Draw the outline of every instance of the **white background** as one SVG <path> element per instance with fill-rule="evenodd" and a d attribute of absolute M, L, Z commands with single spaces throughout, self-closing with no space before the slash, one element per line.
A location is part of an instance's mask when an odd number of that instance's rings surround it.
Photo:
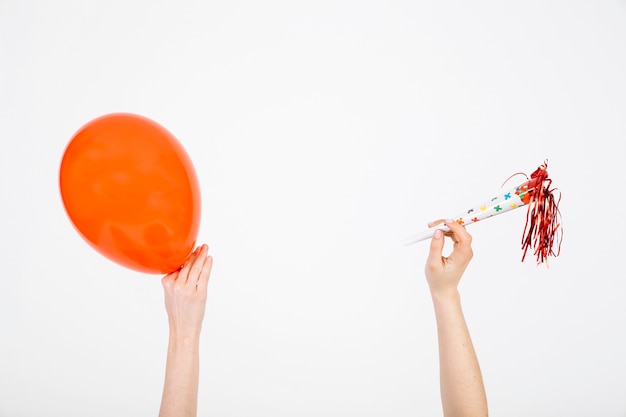
<path fill-rule="evenodd" d="M 0 417 L 65 416 L 156 416 L 160 402 L 167 344 L 167 324 L 160 277 L 128 271 L 95 252 L 77 235 L 64 211 L 58 188 L 58 171 L 65 145 L 83 124 L 107 112 L 128 111 L 149 117 L 170 129 L 190 154 L 200 179 L 203 207 L 199 243 L 207 242 L 215 259 L 201 344 L 200 416 L 440 416 L 435 320 L 423 272 L 428 243 L 403 246 L 403 239 L 425 228 L 427 221 L 454 215 L 493 196 L 512 173 L 532 173 L 546 158 L 553 183 L 560 191 L 564 233 L 560 257 L 550 259 L 550 267 L 536 266 L 533 257 L 521 263 L 521 240 L 526 210 L 516 210 L 470 226 L 476 255 L 461 284 L 464 309 L 483 372 L 492 416 L 626 416 L 626 274 L 624 270 L 624 139 L 626 135 L 626 2 L 618 1 L 433 2 L 397 0 L 235 1 L 0 1 L 0 222 L 2 273 L 0 281 Z"/>

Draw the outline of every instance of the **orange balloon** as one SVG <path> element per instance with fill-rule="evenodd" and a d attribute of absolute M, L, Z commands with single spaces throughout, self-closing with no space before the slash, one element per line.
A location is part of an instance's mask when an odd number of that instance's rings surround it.
<path fill-rule="evenodd" d="M 161 125 L 145 117 L 127 113 L 114 113 L 99 117 L 87 123 L 72 137 L 64 153 L 60 168 L 60 191 L 67 214 L 80 235 L 101 254 L 120 265 L 144 273 L 163 274 L 175 271 L 184 263 L 194 249 L 199 228 L 201 209 L 199 183 L 191 160 L 183 147 L 173 135 Z"/>

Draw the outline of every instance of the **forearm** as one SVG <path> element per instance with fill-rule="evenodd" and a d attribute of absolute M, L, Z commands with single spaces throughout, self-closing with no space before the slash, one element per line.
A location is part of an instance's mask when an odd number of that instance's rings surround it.
<path fill-rule="evenodd" d="M 487 402 L 481 372 L 477 358 L 464 317 L 458 292 L 442 296 L 432 295 L 437 324 L 440 367 L 440 384 L 442 403 L 445 417 L 470 416 L 488 416 Z"/>
<path fill-rule="evenodd" d="M 177 337 L 173 335 L 170 337 L 167 356 L 166 371 L 163 393 L 159 417 L 195 417 L 197 414 L 197 404 L 199 377 L 199 335 L 188 337 Z"/>

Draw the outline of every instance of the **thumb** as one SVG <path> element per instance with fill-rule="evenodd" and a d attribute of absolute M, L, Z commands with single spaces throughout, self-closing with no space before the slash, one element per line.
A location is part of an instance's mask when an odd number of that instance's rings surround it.
<path fill-rule="evenodd" d="M 442 255 L 444 244 L 444 235 L 442 230 L 437 229 L 434 233 L 433 237 L 430 244 L 430 250 L 427 259 L 427 268 L 435 268 L 440 267 L 442 260 Z"/>

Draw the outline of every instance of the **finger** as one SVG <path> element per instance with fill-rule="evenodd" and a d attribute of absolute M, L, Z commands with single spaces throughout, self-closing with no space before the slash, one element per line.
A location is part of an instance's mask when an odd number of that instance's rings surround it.
<path fill-rule="evenodd" d="M 428 223 L 428 227 L 431 228 L 435 226 L 444 222 L 446 220 L 444 219 L 437 219 L 439 220 L 435 220 Z"/>
<path fill-rule="evenodd" d="M 445 222 L 446 222 L 446 219 L 437 219 L 439 220 L 432 221 L 428 223 L 428 227 L 431 228 L 432 228 Z M 444 231 L 444 235 L 450 237 L 452 237 L 452 232 L 448 231 Z"/>
<path fill-rule="evenodd" d="M 201 293 L 206 293 L 208 285 L 213 264 L 213 260 L 212 256 L 206 256 L 200 273 L 197 285 L 197 291 Z"/>
<path fill-rule="evenodd" d="M 196 258 L 197 253 L 199 248 L 195 248 L 194 250 L 189 256 L 185 263 L 179 271 L 179 272 L 177 280 L 178 283 L 183 285 L 187 282 L 192 264 Z"/>
<path fill-rule="evenodd" d="M 467 232 L 466 228 L 457 222 L 448 218 L 445 222 L 446 226 L 450 229 L 451 235 L 455 243 L 471 244 L 471 235 Z"/>
<path fill-rule="evenodd" d="M 178 276 L 179 270 L 176 270 L 164 276 L 161 280 L 162 286 L 165 288 L 167 288 L 173 284 L 176 280 Z"/>
<path fill-rule="evenodd" d="M 197 284 L 203 264 L 207 255 L 208 251 L 208 247 L 205 243 L 196 249 L 194 258 L 190 264 L 191 264 L 188 276 L 187 283 L 194 286 Z"/>
<path fill-rule="evenodd" d="M 461 254 L 468 262 L 472 256 L 472 252 L 471 245 L 472 239 L 471 235 L 467 232 L 466 228 L 458 223 L 452 220 L 446 220 L 446 225 L 450 230 L 452 234 L 451 238 L 452 238 L 455 244 L 452 252 L 448 258 L 458 258 Z"/>

